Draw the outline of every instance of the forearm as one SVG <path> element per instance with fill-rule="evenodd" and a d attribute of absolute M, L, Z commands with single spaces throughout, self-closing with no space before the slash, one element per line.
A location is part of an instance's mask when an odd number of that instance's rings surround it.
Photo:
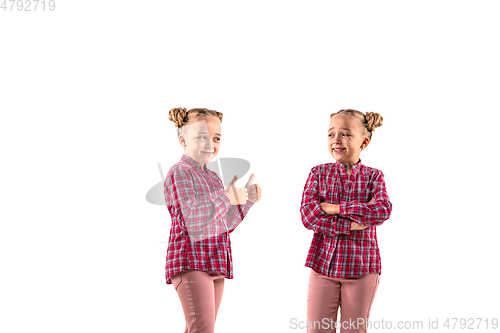
<path fill-rule="evenodd" d="M 347 202 L 342 202 L 339 206 L 339 210 L 338 214 L 352 221 L 357 223 L 364 224 L 372 226 L 376 226 L 380 225 L 390 217 L 392 209 L 392 203 L 388 200 L 379 200 L 372 203 L 362 203 L 357 201 Z"/>
<path fill-rule="evenodd" d="M 229 232 L 231 232 L 241 223 L 251 207 L 253 206 L 254 202 L 248 201 L 243 205 L 232 205 L 229 209 L 227 215 L 227 223 Z"/>
<path fill-rule="evenodd" d="M 372 199 L 368 202 L 356 200 L 348 201 L 341 201 L 339 204 L 339 208 L 338 215 L 357 223 L 372 226 L 376 226 L 380 225 L 390 217 L 392 210 L 392 204 L 387 193 L 383 173 L 379 170 L 370 184 L 371 189 L 369 194 Z"/>
<path fill-rule="evenodd" d="M 332 215 L 338 215 L 360 224 L 375 226 L 379 225 L 389 218 L 391 211 L 391 205 L 390 201 L 373 203 L 362 203 L 355 201 L 350 202 L 343 202 L 340 204 L 321 203 L 321 206 L 325 213 Z"/>
<path fill-rule="evenodd" d="M 330 215 L 334 215 L 339 214 L 340 210 L 340 205 L 338 204 L 333 204 L 325 202 L 323 202 L 322 204 L 321 202 L 321 207 L 324 211 L 326 213 Z"/>
<path fill-rule="evenodd" d="M 333 237 L 339 234 L 349 234 L 350 228 L 350 223 L 348 220 L 341 218 L 337 215 L 332 216 L 324 211 L 318 202 L 314 203 L 310 203 L 302 206 L 301 211 L 303 225 L 309 230 L 322 233 L 327 236 Z"/>
<path fill-rule="evenodd" d="M 182 203 L 180 211 L 182 217 L 188 233 L 202 233 L 206 230 L 219 230 L 223 233 L 226 229 L 225 222 L 225 217 L 230 207 L 230 203 L 228 199 L 222 196 L 212 199 L 211 197 L 200 196 L 197 201 L 194 197 Z"/>
<path fill-rule="evenodd" d="M 316 176 L 314 168 L 310 173 L 303 192 L 301 206 L 300 210 L 303 224 L 308 230 L 312 230 L 323 234 L 330 237 L 334 237 L 339 234 L 349 234 L 350 228 L 350 223 L 347 219 L 341 218 L 337 215 L 327 213 L 323 207 L 329 203 L 321 203 L 320 201 L 318 177 Z M 330 210 L 331 206 L 328 206 L 327 210 L 333 212 Z"/>

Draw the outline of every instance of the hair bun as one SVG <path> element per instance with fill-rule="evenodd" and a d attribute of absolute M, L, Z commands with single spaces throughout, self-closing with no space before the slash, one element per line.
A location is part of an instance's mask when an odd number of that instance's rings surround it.
<path fill-rule="evenodd" d="M 169 111 L 169 120 L 173 121 L 174 122 L 176 127 L 180 127 L 184 125 L 184 120 L 186 117 L 187 113 L 187 109 L 185 108 L 174 108 Z"/>
<path fill-rule="evenodd" d="M 367 112 L 365 116 L 365 117 L 367 124 L 367 128 L 370 132 L 375 130 L 375 128 L 382 126 L 383 117 L 378 113 L 371 112 Z"/>
<path fill-rule="evenodd" d="M 214 110 L 214 111 L 217 115 L 217 118 L 218 116 L 220 122 L 222 122 L 223 116 L 224 115 L 220 112 Z"/>

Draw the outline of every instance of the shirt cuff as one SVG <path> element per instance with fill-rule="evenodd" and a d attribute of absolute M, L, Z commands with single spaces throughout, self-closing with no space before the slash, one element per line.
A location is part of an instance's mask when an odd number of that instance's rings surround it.
<path fill-rule="evenodd" d="M 247 200 L 247 203 L 246 201 L 245 205 L 248 209 L 252 207 L 255 202 L 254 202 Z"/>
<path fill-rule="evenodd" d="M 335 216 L 334 227 L 335 232 L 338 234 L 347 234 L 347 236 L 350 232 L 350 227 L 351 223 L 350 220 L 344 218 L 338 217 L 340 216 Z"/>
<path fill-rule="evenodd" d="M 346 210 L 346 209 L 348 202 L 346 201 L 342 201 L 341 203 L 340 201 L 339 207 L 339 211 L 338 215 L 342 216 Z"/>

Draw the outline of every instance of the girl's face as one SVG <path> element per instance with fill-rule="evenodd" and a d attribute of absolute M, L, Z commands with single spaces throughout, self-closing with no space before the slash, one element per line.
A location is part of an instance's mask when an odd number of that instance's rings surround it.
<path fill-rule="evenodd" d="M 328 148 L 330 153 L 334 159 L 342 163 L 354 164 L 358 162 L 361 150 L 365 148 L 370 141 L 368 137 L 364 135 L 365 131 L 360 121 L 353 116 L 340 114 L 332 117 L 329 125 L 328 136 Z"/>
<path fill-rule="evenodd" d="M 179 137 L 179 141 L 185 150 L 185 154 L 200 163 L 202 167 L 213 159 L 218 154 L 221 137 L 221 126 L 219 118 L 215 117 L 197 117 L 193 122 L 183 126 L 182 129 L 182 133 Z"/>

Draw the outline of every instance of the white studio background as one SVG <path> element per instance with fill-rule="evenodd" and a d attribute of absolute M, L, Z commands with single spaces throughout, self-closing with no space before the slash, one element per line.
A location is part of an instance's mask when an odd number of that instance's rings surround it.
<path fill-rule="evenodd" d="M 499 121 L 499 90 L 498 7 L 496 1 L 360 1 L 352 2 L 316 1 L 140 1 L 56 1 L 55 12 L 0 11 L 0 94 L 2 156 L 1 171 L 1 220 L 0 331 L 5 332 L 183 332 L 183 311 L 173 287 L 164 283 L 164 267 L 170 220 L 166 207 L 146 203 L 145 193 L 161 179 L 157 162 L 166 170 L 183 155 L 167 111 L 174 107 L 205 107 L 223 112 L 221 156 L 247 158 L 264 194 L 232 236 L 235 279 L 226 281 L 216 332 L 306 332 L 291 327 L 290 320 L 306 321 L 306 296 L 309 270 L 303 266 L 313 233 L 302 227 L 299 210 L 302 191 L 311 166 L 334 161 L 325 147 L 330 113 L 346 108 L 378 112 L 384 117 L 383 126 L 374 132 L 371 144 L 360 156 L 364 164 L 383 170 L 393 207 L 392 217 L 378 229 L 383 274 L 371 313 L 372 321 L 422 321 L 426 332 L 429 320 L 453 318 L 498 318 L 498 206 L 497 130 Z M 474 332 L 486 331 L 484 323 Z"/>

